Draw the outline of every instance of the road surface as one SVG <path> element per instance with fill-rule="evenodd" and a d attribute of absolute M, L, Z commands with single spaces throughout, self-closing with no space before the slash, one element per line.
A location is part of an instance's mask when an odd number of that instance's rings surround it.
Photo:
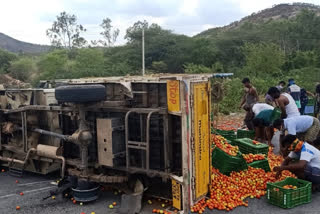
<path fill-rule="evenodd" d="M 120 203 L 120 195 L 114 195 L 113 192 L 103 192 L 100 198 L 95 202 L 81 206 L 78 204 L 74 204 L 69 200 L 57 196 L 55 200 L 49 198 L 48 200 L 42 201 L 43 197 L 47 196 L 50 190 L 54 189 L 55 185 L 52 183 L 56 181 L 54 177 L 50 176 L 43 176 L 32 174 L 27 174 L 20 178 L 12 177 L 6 172 L 0 172 L 0 214 L 52 214 L 82 214 L 80 213 L 90 214 L 94 212 L 97 214 L 111 214 L 116 213 L 116 209 L 108 209 L 109 205 L 116 201 L 118 207 Z M 316 214 L 320 213 L 320 193 L 316 193 L 312 195 L 312 202 L 289 210 L 282 209 L 268 204 L 266 198 L 264 197 L 260 199 L 249 199 L 249 207 L 239 207 L 228 213 L 243 214 L 295 214 Z M 142 214 L 151 213 L 153 208 L 160 209 L 160 205 L 156 200 L 153 205 L 143 204 Z M 227 212 L 215 210 L 211 211 L 207 210 L 206 214 L 218 214 L 227 213 Z M 17 211 L 15 207 L 20 205 L 21 209 Z M 17 179 L 20 183 L 15 183 Z M 19 194 L 23 192 L 23 197 Z"/>

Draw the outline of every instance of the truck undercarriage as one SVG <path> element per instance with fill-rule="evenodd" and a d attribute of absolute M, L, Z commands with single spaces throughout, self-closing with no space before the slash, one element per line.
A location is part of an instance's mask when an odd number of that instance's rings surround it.
<path fill-rule="evenodd" d="M 209 162 L 210 158 L 210 109 L 211 105 L 210 82 L 212 75 L 155 75 L 144 77 L 125 77 L 95 78 L 67 80 L 43 81 L 41 87 L 36 89 L 6 89 L 1 91 L 1 120 L 0 161 L 13 173 L 20 174 L 24 171 L 45 174 L 60 170 L 61 177 L 73 176 L 82 181 L 114 185 L 128 183 L 133 179 L 139 179 L 151 194 L 159 193 L 159 197 L 172 198 L 174 207 L 181 210 L 187 211 L 190 206 L 207 194 L 210 174 Z"/>

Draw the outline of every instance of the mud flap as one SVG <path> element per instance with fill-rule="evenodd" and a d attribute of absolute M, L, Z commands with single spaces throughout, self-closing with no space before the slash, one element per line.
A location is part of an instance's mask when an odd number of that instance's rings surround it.
<path fill-rule="evenodd" d="M 117 211 L 117 213 L 122 214 L 133 214 L 140 213 L 141 209 L 142 200 L 144 189 L 142 182 L 139 180 L 137 180 L 134 187 L 134 192 L 130 194 L 123 194 L 121 198 L 121 206 Z"/>
<path fill-rule="evenodd" d="M 128 194 L 123 194 L 121 198 L 121 206 L 118 210 L 117 213 L 122 214 L 133 214 L 140 213 L 141 209 L 142 198 L 143 196 L 143 192 L 139 193 L 141 194 L 134 194 L 126 195 Z"/>

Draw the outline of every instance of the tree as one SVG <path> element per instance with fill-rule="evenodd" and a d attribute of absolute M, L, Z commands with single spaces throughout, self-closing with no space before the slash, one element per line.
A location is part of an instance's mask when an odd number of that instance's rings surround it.
<path fill-rule="evenodd" d="M 275 77 L 283 75 L 282 74 L 281 68 L 285 62 L 284 53 L 280 49 L 280 47 L 272 43 L 257 43 L 259 44 L 246 43 L 243 48 L 243 50 L 245 57 L 246 64 L 243 69 L 243 70 L 247 75 L 250 74 L 250 76 L 264 78 L 262 77 L 271 76 Z"/>
<path fill-rule="evenodd" d="M 171 33 L 171 31 L 162 29 L 158 24 L 152 23 L 150 26 L 149 23 L 145 20 L 143 21 L 139 21 L 133 24 L 133 26 L 129 27 L 126 32 L 125 39 L 127 39 L 129 43 L 137 42 L 141 42 L 142 36 L 142 29 L 144 29 L 145 33 L 145 39 L 146 43 L 151 39 L 156 36 L 162 35 L 167 35 Z"/>
<path fill-rule="evenodd" d="M 17 59 L 17 55 L 14 54 L 10 52 L 0 49 L 0 72 L 4 72 L 7 73 L 8 71 L 9 65 L 10 67 L 11 62 Z"/>
<path fill-rule="evenodd" d="M 191 74 L 202 73 L 213 73 L 212 69 L 202 65 L 198 65 L 191 63 L 189 63 L 184 65 L 184 69 L 185 73 Z"/>
<path fill-rule="evenodd" d="M 47 36 L 50 38 L 51 44 L 55 47 L 63 47 L 69 49 L 82 47 L 87 43 L 85 39 L 80 35 L 81 33 L 86 31 L 86 30 L 82 25 L 77 23 L 77 17 L 74 15 L 68 14 L 65 12 L 61 12 L 59 16 L 57 16 L 57 20 L 53 22 L 52 27 L 46 31 Z"/>
<path fill-rule="evenodd" d="M 125 37 L 128 41 L 127 47 L 133 48 L 133 52 L 135 61 L 131 61 L 137 66 L 135 66 L 136 70 L 141 68 L 141 52 L 136 50 L 138 49 L 141 50 L 142 33 L 142 29 L 144 29 L 145 39 L 145 64 L 147 69 L 152 70 L 152 62 L 157 61 L 155 62 L 163 61 L 167 66 L 167 72 L 175 73 L 179 73 L 183 72 L 183 64 L 190 62 L 191 55 L 190 54 L 192 51 L 192 38 L 182 35 L 178 35 L 173 33 L 169 30 L 163 29 L 158 25 L 154 23 L 150 25 L 145 21 L 138 21 L 132 26 L 127 29 L 127 32 Z"/>
<path fill-rule="evenodd" d="M 49 53 L 41 57 L 37 65 L 40 72 L 40 79 L 53 79 L 66 78 L 71 77 L 71 72 L 66 70 L 66 66 L 69 59 L 68 58 L 68 54 L 66 50 L 56 50 L 54 51 Z"/>
<path fill-rule="evenodd" d="M 306 51 L 304 52 L 300 51 L 296 51 L 298 52 L 294 53 L 294 58 L 293 56 L 291 60 L 293 67 L 293 68 L 298 69 L 305 67 L 315 67 L 317 63 L 317 56 L 315 52 L 313 51 Z"/>
<path fill-rule="evenodd" d="M 316 12 L 315 11 L 303 10 L 302 12 L 298 14 L 294 23 L 294 29 L 293 27 L 294 34 L 294 38 L 293 38 L 296 45 L 296 50 L 300 51 L 301 50 L 311 50 L 315 47 L 319 45 L 320 29 L 320 19 Z"/>
<path fill-rule="evenodd" d="M 153 71 L 157 73 L 166 73 L 168 69 L 168 67 L 166 63 L 162 61 L 153 61 L 151 66 L 152 70 Z"/>
<path fill-rule="evenodd" d="M 212 66 L 212 70 L 217 73 L 223 73 L 224 72 L 224 68 L 222 63 L 218 61 L 219 62 L 214 63 Z"/>
<path fill-rule="evenodd" d="M 193 46 L 190 50 L 189 55 L 191 56 L 192 62 L 192 63 L 196 64 L 200 64 L 208 67 L 215 63 L 216 62 L 217 54 L 217 50 L 216 46 L 212 43 L 212 41 L 207 39 L 201 38 L 196 38 L 189 42 Z"/>
<path fill-rule="evenodd" d="M 88 77 L 92 77 L 103 76 L 104 74 L 104 61 L 103 52 L 101 49 L 95 48 L 86 48 L 84 49 L 79 49 L 77 55 L 75 59 L 75 69 L 73 72 L 73 78 Z"/>
<path fill-rule="evenodd" d="M 139 21 L 133 24 L 133 26 L 129 27 L 126 31 L 125 39 L 127 39 L 129 43 L 132 42 L 137 41 L 137 40 L 141 41 L 142 35 L 142 29 L 148 29 L 149 25 L 147 21 L 145 20 L 143 21 Z"/>
<path fill-rule="evenodd" d="M 117 27 L 115 30 L 111 24 L 112 20 L 108 18 L 104 18 L 106 19 L 103 19 L 102 24 L 100 25 L 103 29 L 103 30 L 100 34 L 102 35 L 104 40 L 100 40 L 99 43 L 101 43 L 103 46 L 108 47 L 113 46 L 116 41 L 119 35 L 120 31 Z"/>
<path fill-rule="evenodd" d="M 36 73 L 36 66 L 33 60 L 30 58 L 23 57 L 11 63 L 11 64 L 8 70 L 9 70 L 10 73 L 9 74 L 14 78 L 25 82 L 30 80 L 30 76 L 35 73 Z"/>

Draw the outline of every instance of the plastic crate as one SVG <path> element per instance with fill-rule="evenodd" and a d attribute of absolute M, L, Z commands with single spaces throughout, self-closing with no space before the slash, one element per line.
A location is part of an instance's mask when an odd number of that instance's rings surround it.
<path fill-rule="evenodd" d="M 243 138 L 241 139 L 237 139 L 233 141 L 233 144 L 239 147 L 240 152 L 244 154 L 250 154 L 248 153 L 257 154 L 263 154 L 267 155 L 268 153 L 269 148 L 268 145 L 260 143 L 261 144 L 257 144 L 257 145 L 252 143 L 252 139 L 247 138 Z"/>
<path fill-rule="evenodd" d="M 237 156 L 231 156 L 226 153 L 219 148 L 217 147 L 215 147 L 212 152 L 212 166 L 218 169 L 222 174 L 229 175 L 233 171 L 239 171 L 247 169 L 248 167 L 245 160 L 243 158 L 241 153 L 239 152 Z"/>
<path fill-rule="evenodd" d="M 315 109 L 313 105 L 311 106 L 307 106 L 309 105 L 305 106 L 304 114 L 307 115 L 313 116 L 314 115 L 314 111 Z"/>
<path fill-rule="evenodd" d="M 314 116 L 315 108 L 315 99 L 309 99 L 307 105 L 305 106 L 304 113 L 306 115 Z"/>
<path fill-rule="evenodd" d="M 224 130 L 214 129 L 213 129 L 212 133 L 215 134 L 221 135 L 222 136 L 228 140 L 232 140 L 231 141 L 235 139 L 236 139 L 236 137 L 235 132 L 231 130 L 231 131 Z"/>
<path fill-rule="evenodd" d="M 311 195 L 312 183 L 307 181 L 302 180 L 289 177 L 282 181 L 274 183 L 267 183 L 267 198 L 269 203 L 277 206 L 283 208 L 292 208 L 302 204 L 305 204 L 311 202 Z M 282 187 L 286 185 L 292 185 L 297 186 L 297 189 L 286 189 Z"/>
<path fill-rule="evenodd" d="M 262 160 L 251 162 L 253 163 L 248 164 L 248 166 L 250 166 L 254 168 L 260 168 L 264 170 L 266 171 L 264 172 L 268 172 L 271 171 L 270 168 L 270 167 L 269 163 L 267 159 L 263 160 Z"/>
<path fill-rule="evenodd" d="M 247 138 L 254 139 L 255 135 L 255 131 L 251 130 L 247 130 L 239 129 L 237 131 L 237 138 Z"/>
<path fill-rule="evenodd" d="M 217 129 L 213 129 L 213 133 L 215 134 L 224 135 L 235 135 L 234 131 L 230 130 L 223 130 Z"/>

